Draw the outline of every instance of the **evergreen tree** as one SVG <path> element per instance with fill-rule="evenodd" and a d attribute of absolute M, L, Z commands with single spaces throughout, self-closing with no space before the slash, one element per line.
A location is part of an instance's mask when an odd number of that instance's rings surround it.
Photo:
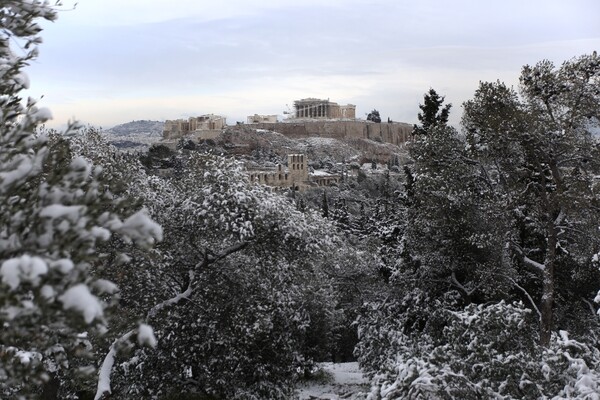
<path fill-rule="evenodd" d="M 409 151 L 414 163 L 406 178 L 407 224 L 402 240 L 403 254 L 397 273 L 398 280 L 411 280 L 418 279 L 418 287 L 432 297 L 443 296 L 449 287 L 459 293 L 466 305 L 472 301 L 474 296 L 481 295 L 497 286 L 491 275 L 501 251 L 501 241 L 493 240 L 495 226 L 486 214 L 486 207 L 481 207 L 489 193 L 482 183 L 477 168 L 466 161 L 464 145 L 453 128 L 446 126 L 434 126 L 425 136 L 419 136 L 411 143 Z"/>
<path fill-rule="evenodd" d="M 72 146 L 85 153 L 86 158 L 107 161 L 106 171 L 117 176 L 125 175 L 135 184 L 126 189 L 129 196 L 140 199 L 154 218 L 161 223 L 165 232 L 165 239 L 150 255 L 127 251 L 133 260 L 141 260 L 143 268 L 104 268 L 105 277 L 119 282 L 122 307 L 109 332 L 101 375 L 96 392 L 97 398 L 108 392 L 120 398 L 162 396 L 172 393 L 200 393 L 221 398 L 290 398 L 297 369 L 310 371 L 316 361 L 324 361 L 336 344 L 333 332 L 339 332 L 341 313 L 335 310 L 337 298 L 330 280 L 345 257 L 335 252 L 352 253 L 343 244 L 330 223 L 309 209 L 301 212 L 285 197 L 249 182 L 241 165 L 233 160 L 195 152 L 175 155 L 186 173 L 176 180 L 149 175 L 140 165 L 127 160 L 120 163 L 122 171 L 115 168 L 103 149 L 83 145 L 78 141 Z M 157 344 L 152 351 L 137 347 L 132 332 L 131 317 L 141 318 L 155 329 Z M 111 243 L 113 250 L 121 247 L 120 243 Z"/>
<path fill-rule="evenodd" d="M 597 230 L 589 221 L 598 220 L 594 178 L 600 171 L 599 156 L 600 146 L 590 131 L 597 125 L 600 112 L 600 59 L 594 54 L 580 57 L 566 62 L 558 69 L 549 60 L 523 68 L 520 80 L 522 100 L 502 83 L 482 83 L 473 100 L 466 103 L 463 124 L 467 130 L 470 148 L 474 156 L 482 161 L 488 186 L 495 189 L 499 205 L 512 225 L 511 234 L 504 239 L 518 261 L 520 267 L 538 278 L 528 283 L 540 282 L 531 286 L 540 314 L 540 342 L 547 346 L 550 342 L 552 330 L 559 324 L 566 324 L 566 320 L 560 320 L 559 298 L 570 298 L 585 310 L 585 303 L 595 295 L 594 288 L 580 283 L 579 289 L 573 288 L 571 279 L 562 280 L 576 272 L 593 280 L 596 272 L 588 263 L 594 252 L 594 242 L 598 240 Z M 583 300 L 572 297 L 576 293 L 583 296 Z"/>
<path fill-rule="evenodd" d="M 331 218 L 336 224 L 338 228 L 342 231 L 350 231 L 350 216 L 348 208 L 345 199 L 341 198 L 337 198 L 334 204 L 334 207 L 331 213 Z"/>
<path fill-rule="evenodd" d="M 481 83 L 473 100 L 464 104 L 463 124 L 466 140 L 446 125 L 429 125 L 426 135 L 418 134 L 408 147 L 414 163 L 407 174 L 407 221 L 398 249 L 400 259 L 391 280 L 396 291 L 384 302 L 367 304 L 357 323 L 362 336 L 355 354 L 373 380 L 371 398 L 587 398 L 595 396 L 600 385 L 598 341 L 599 325 L 591 299 L 599 300 L 598 244 L 600 240 L 597 223 L 600 218 L 595 178 L 600 174 L 600 142 L 591 134 L 600 127 L 600 59 L 594 54 L 573 59 L 556 68 L 548 61 L 524 67 L 521 76 L 521 96 L 501 83 Z"/>
<path fill-rule="evenodd" d="M 424 104 L 420 104 L 419 107 L 422 112 L 418 113 L 418 119 L 421 125 L 414 125 L 412 135 L 424 135 L 428 133 L 430 129 L 436 126 L 444 126 L 448 123 L 449 114 L 452 104 L 447 104 L 442 107 L 444 100 L 444 96 L 439 96 L 434 89 L 430 88 L 429 92 L 424 95 Z"/>
<path fill-rule="evenodd" d="M 322 201 L 322 208 L 321 206 L 322 213 L 321 213 L 324 218 L 328 218 L 329 216 L 329 208 L 327 196 L 325 189 L 323 192 Z"/>
<path fill-rule="evenodd" d="M 378 110 L 373 109 L 367 116 L 367 121 L 369 121 L 377 123 L 381 123 L 381 119 L 380 114 Z"/>

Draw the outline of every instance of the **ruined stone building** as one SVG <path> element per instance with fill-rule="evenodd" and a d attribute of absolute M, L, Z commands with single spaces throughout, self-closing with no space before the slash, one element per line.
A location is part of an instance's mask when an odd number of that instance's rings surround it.
<path fill-rule="evenodd" d="M 343 105 L 327 100 L 312 98 L 305 98 L 307 99 L 295 100 L 294 105 L 295 110 L 294 117 L 296 119 L 326 119 L 330 120 L 341 119 L 356 119 L 356 106 L 351 104 Z"/>
<path fill-rule="evenodd" d="M 196 133 L 220 133 L 222 129 L 226 126 L 226 119 L 225 117 L 213 114 L 207 114 L 196 117 L 190 117 L 189 119 L 167 120 L 164 125 L 163 136 L 166 139 L 172 139 L 181 137 L 185 135 Z"/>
<path fill-rule="evenodd" d="M 325 186 L 339 182 L 340 176 L 336 175 L 324 173 L 314 174 L 309 174 L 307 158 L 304 154 L 289 154 L 287 168 L 280 164 L 273 170 L 257 170 L 249 172 L 250 181 L 278 188 L 294 188 L 297 190 L 303 190 L 311 186 Z"/>
<path fill-rule="evenodd" d="M 413 125 L 399 122 L 377 123 L 356 118 L 356 106 L 351 104 L 341 105 L 328 99 L 307 98 L 294 101 L 294 111 L 291 117 L 282 121 L 278 121 L 277 115 L 264 115 L 256 114 L 247 117 L 247 123 L 252 125 L 252 128 L 274 131 L 291 138 L 322 137 L 332 138 L 340 140 L 349 140 L 366 139 L 400 146 L 410 140 L 412 133 Z M 186 119 L 170 120 L 165 122 L 163 135 L 164 139 L 177 139 L 190 134 L 193 139 L 214 139 L 221 133 L 226 124 L 225 117 L 211 114 Z"/>

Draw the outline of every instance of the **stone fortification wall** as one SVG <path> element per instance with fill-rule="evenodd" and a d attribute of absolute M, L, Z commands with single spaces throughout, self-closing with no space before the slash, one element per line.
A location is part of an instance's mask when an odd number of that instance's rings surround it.
<path fill-rule="evenodd" d="M 252 128 L 271 130 L 292 138 L 317 137 L 326 137 L 338 139 L 370 139 L 400 145 L 409 140 L 412 130 L 412 125 L 404 123 L 376 123 L 364 121 L 300 121 L 296 122 L 262 123 L 252 124 Z"/>
<path fill-rule="evenodd" d="M 190 132 L 190 137 L 196 140 L 207 139 L 214 139 L 220 136 L 223 131 L 222 129 L 213 129 L 211 130 L 207 130 L 195 131 L 191 133 Z"/>

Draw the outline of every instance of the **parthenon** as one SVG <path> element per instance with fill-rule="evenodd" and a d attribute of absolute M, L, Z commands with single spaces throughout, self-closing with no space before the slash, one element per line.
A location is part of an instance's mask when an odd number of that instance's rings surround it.
<path fill-rule="evenodd" d="M 356 106 L 351 104 L 343 105 L 328 100 L 324 100 L 315 98 L 307 98 L 305 99 L 297 100 L 294 102 L 295 114 L 295 119 L 302 119 L 306 118 L 311 119 L 355 119 L 356 117 L 355 110 Z"/>

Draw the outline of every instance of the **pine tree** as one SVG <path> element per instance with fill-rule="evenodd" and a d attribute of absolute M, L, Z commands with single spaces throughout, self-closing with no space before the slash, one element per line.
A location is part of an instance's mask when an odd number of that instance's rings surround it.
<path fill-rule="evenodd" d="M 329 216 L 329 208 L 328 201 L 326 193 L 326 191 L 323 191 L 322 204 L 322 215 L 324 218 L 328 218 Z"/>
<path fill-rule="evenodd" d="M 412 135 L 426 135 L 430 129 L 436 126 L 444 126 L 448 123 L 449 113 L 452 105 L 448 104 L 442 107 L 445 96 L 439 96 L 434 89 L 430 88 L 429 92 L 424 95 L 424 104 L 418 105 L 422 112 L 418 114 L 418 119 L 422 125 L 414 125 Z"/>
<path fill-rule="evenodd" d="M 378 110 L 373 109 L 367 116 L 367 121 L 369 121 L 377 123 L 381 123 L 381 119 L 380 114 Z"/>
<path fill-rule="evenodd" d="M 600 147 L 589 131 L 597 126 L 600 113 L 600 59 L 594 53 L 565 62 L 559 69 L 548 61 L 524 67 L 520 78 L 522 98 L 502 83 L 481 83 L 473 100 L 466 103 L 463 124 L 467 130 L 470 152 L 483 164 L 487 186 L 494 189 L 498 211 L 504 213 L 509 234 L 504 239 L 518 261 L 517 266 L 523 275 L 533 273 L 538 279 L 528 280 L 527 288 L 540 296 L 530 296 L 540 315 L 540 343 L 547 346 L 557 322 L 557 296 L 568 299 L 574 291 L 580 293 L 584 300 L 593 298 L 595 291 L 583 281 L 593 281 L 595 272 L 588 265 L 594 251 L 592 243 L 598 240 L 597 230 L 589 221 L 598 220 L 594 178 L 600 171 L 599 157 Z M 574 267 L 583 276 L 589 276 L 573 287 L 572 280 L 560 277 L 575 274 Z M 572 299 L 573 303 L 583 305 L 581 299 Z"/>

